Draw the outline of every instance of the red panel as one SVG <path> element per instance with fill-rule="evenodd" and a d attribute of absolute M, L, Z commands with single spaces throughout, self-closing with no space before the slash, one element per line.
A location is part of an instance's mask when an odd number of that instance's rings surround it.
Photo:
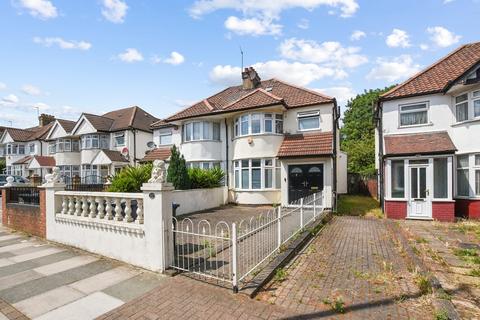
<path fill-rule="evenodd" d="M 405 219 L 407 215 L 407 202 L 405 201 L 385 201 L 385 206 L 384 210 L 387 218 L 394 219 Z"/>
<path fill-rule="evenodd" d="M 455 202 L 432 202 L 432 215 L 433 219 L 444 222 L 454 222 L 455 220 Z"/>
<path fill-rule="evenodd" d="M 456 204 L 455 208 L 456 212 L 456 215 L 459 216 L 465 217 L 471 219 L 480 219 L 480 200 L 462 199 L 456 199 Z"/>

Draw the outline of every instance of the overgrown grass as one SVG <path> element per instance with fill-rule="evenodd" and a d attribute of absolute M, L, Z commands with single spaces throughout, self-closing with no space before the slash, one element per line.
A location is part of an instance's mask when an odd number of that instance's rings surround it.
<path fill-rule="evenodd" d="M 339 198 L 337 214 L 342 215 L 367 216 L 383 218 L 383 214 L 378 201 L 370 197 L 364 196 L 347 195 L 343 195 Z"/>
<path fill-rule="evenodd" d="M 480 222 L 468 220 L 466 221 L 461 221 L 455 224 L 452 228 L 453 229 L 464 234 L 469 234 L 474 235 L 479 241 L 480 239 Z"/>

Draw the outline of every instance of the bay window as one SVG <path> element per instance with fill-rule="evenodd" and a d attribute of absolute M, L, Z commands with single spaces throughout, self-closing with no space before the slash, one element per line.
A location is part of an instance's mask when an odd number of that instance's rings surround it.
<path fill-rule="evenodd" d="M 187 165 L 188 168 L 200 168 L 205 170 L 209 170 L 215 168 L 220 168 L 220 162 L 218 161 L 191 161 L 193 162 L 188 162 Z"/>
<path fill-rule="evenodd" d="M 281 184 L 280 171 L 280 161 L 272 158 L 268 158 L 264 159 L 249 159 L 237 160 L 233 162 L 234 175 L 234 185 L 236 189 L 248 190 L 271 189 L 279 189 Z"/>
<path fill-rule="evenodd" d="M 298 128 L 299 131 L 317 130 L 320 129 L 320 112 L 318 111 L 309 111 L 307 112 L 301 112 L 297 114 Z"/>
<path fill-rule="evenodd" d="M 480 196 L 480 154 L 476 154 L 475 157 L 474 167 L 475 173 L 475 194 L 476 196 Z"/>
<path fill-rule="evenodd" d="M 117 147 L 125 146 L 125 132 L 116 132 L 118 133 L 114 133 L 114 146 Z"/>
<path fill-rule="evenodd" d="M 407 126 L 427 124 L 428 120 L 428 107 L 427 103 L 419 103 L 417 104 L 405 105 L 401 105 L 399 110 L 400 114 L 400 126 Z"/>
<path fill-rule="evenodd" d="M 194 121 L 196 122 L 185 123 L 183 131 L 184 137 L 184 141 L 196 141 L 209 140 L 220 141 L 220 123 L 216 122 L 204 121 Z"/>
<path fill-rule="evenodd" d="M 81 146 L 82 150 L 89 149 L 109 149 L 109 135 L 103 134 L 86 134 L 88 135 L 83 135 L 81 138 Z"/>
<path fill-rule="evenodd" d="M 50 142 L 49 145 L 49 153 L 51 154 L 65 152 L 78 152 L 79 150 L 79 140 L 65 139 L 57 139 L 56 143 L 54 142 Z"/>
<path fill-rule="evenodd" d="M 461 155 L 457 157 L 457 195 L 460 196 L 469 196 L 469 188 L 470 190 L 469 183 L 469 155 Z"/>
<path fill-rule="evenodd" d="M 460 95 L 455 97 L 455 113 L 457 122 L 461 122 L 466 121 L 473 118 L 480 118 L 480 90 L 476 90 L 476 91 L 464 93 Z"/>
<path fill-rule="evenodd" d="M 26 151 L 26 146 L 22 144 L 12 144 L 10 143 L 6 145 L 6 149 L 5 150 L 7 155 L 24 155 Z"/>
<path fill-rule="evenodd" d="M 448 158 L 435 158 L 433 161 L 433 168 L 434 172 L 433 176 L 434 190 L 434 198 L 439 199 L 443 199 L 448 198 Z"/>
<path fill-rule="evenodd" d="M 472 94 L 472 100 L 474 108 L 474 117 L 480 117 L 480 90 L 476 91 L 475 90 Z"/>
<path fill-rule="evenodd" d="M 270 134 L 268 133 L 283 134 L 283 114 L 265 113 L 251 113 L 247 114 L 244 114 L 234 120 L 234 136 L 237 137 L 250 135 L 257 134 Z"/>
<path fill-rule="evenodd" d="M 391 160 L 391 196 L 393 198 L 405 198 L 405 169 L 404 160 Z"/>

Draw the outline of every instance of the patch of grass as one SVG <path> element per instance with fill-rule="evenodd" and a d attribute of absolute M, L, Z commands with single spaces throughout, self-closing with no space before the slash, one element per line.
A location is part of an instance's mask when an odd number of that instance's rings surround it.
<path fill-rule="evenodd" d="M 448 313 L 444 310 L 440 310 L 436 311 L 436 312 L 434 316 L 435 320 L 449 320 L 449 318 Z"/>
<path fill-rule="evenodd" d="M 469 273 L 470 276 L 476 277 L 480 277 L 480 268 L 475 268 L 477 269 L 472 269 Z"/>
<path fill-rule="evenodd" d="M 277 269 L 274 276 L 274 280 L 280 282 L 281 282 L 285 281 L 287 277 L 287 273 L 285 269 L 281 268 L 280 268 L 278 269 Z"/>
<path fill-rule="evenodd" d="M 337 214 L 340 215 L 366 216 L 376 217 L 379 218 L 383 218 L 383 214 L 381 211 L 380 205 L 378 201 L 370 197 L 365 196 L 343 195 L 339 199 Z"/>
<path fill-rule="evenodd" d="M 480 222 L 478 222 L 469 220 L 467 221 L 463 221 L 459 222 L 450 228 L 454 230 L 464 234 L 470 234 L 474 236 L 478 239 L 480 240 Z"/>
<path fill-rule="evenodd" d="M 432 291 L 431 285 L 429 279 L 424 275 L 418 274 L 415 278 L 415 282 L 420 291 L 420 294 L 423 295 L 430 294 Z"/>
<path fill-rule="evenodd" d="M 355 278 L 361 279 L 365 280 L 370 278 L 370 275 L 368 273 L 359 271 L 357 270 L 353 270 L 353 274 Z"/>
<path fill-rule="evenodd" d="M 451 296 L 451 295 L 446 292 L 442 289 L 440 289 L 436 291 L 436 297 L 439 299 L 448 300 L 450 301 L 452 297 Z"/>
<path fill-rule="evenodd" d="M 413 245 L 412 248 L 413 253 L 418 256 L 420 255 L 420 252 L 417 247 Z"/>
<path fill-rule="evenodd" d="M 345 313 L 345 303 L 342 298 L 343 297 L 338 297 L 331 301 L 330 299 L 326 298 L 323 299 L 323 303 L 326 305 L 329 305 L 332 310 L 333 311 L 337 313 Z"/>
<path fill-rule="evenodd" d="M 425 244 L 430 242 L 426 239 L 422 237 L 418 237 L 415 241 L 416 243 L 423 244 L 421 243 Z"/>
<path fill-rule="evenodd" d="M 455 249 L 454 252 L 454 254 L 460 257 L 474 257 L 478 256 L 478 252 L 474 249 Z"/>

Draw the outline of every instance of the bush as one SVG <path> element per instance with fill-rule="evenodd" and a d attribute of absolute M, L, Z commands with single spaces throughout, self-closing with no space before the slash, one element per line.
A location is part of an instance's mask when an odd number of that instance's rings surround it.
<path fill-rule="evenodd" d="M 151 175 L 152 169 L 152 164 L 146 164 L 138 166 L 129 166 L 124 168 L 118 173 L 112 177 L 111 184 L 108 189 L 109 192 L 140 192 L 143 183 L 147 183 Z"/>
<path fill-rule="evenodd" d="M 186 165 L 186 162 L 183 155 L 179 152 L 175 145 L 171 149 L 171 155 L 169 164 L 167 172 L 167 181 L 173 184 L 174 188 L 182 190 L 190 188 L 190 184 L 188 172 Z"/>
<path fill-rule="evenodd" d="M 190 168 L 188 171 L 188 175 L 190 183 L 191 188 L 194 189 L 209 188 L 213 188 L 222 186 L 222 183 L 225 175 L 223 171 L 219 168 L 207 169 L 194 168 Z"/>

